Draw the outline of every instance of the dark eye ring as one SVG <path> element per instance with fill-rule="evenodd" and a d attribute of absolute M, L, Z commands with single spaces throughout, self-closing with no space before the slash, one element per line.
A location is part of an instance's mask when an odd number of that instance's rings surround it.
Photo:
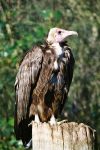
<path fill-rule="evenodd" d="M 58 34 L 61 34 L 61 31 L 58 31 Z"/>

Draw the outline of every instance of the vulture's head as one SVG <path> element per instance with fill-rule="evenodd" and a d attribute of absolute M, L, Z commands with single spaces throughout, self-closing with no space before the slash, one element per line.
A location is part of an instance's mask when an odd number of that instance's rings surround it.
<path fill-rule="evenodd" d="M 56 42 L 56 43 L 60 43 L 64 41 L 68 36 L 73 35 L 77 35 L 79 34 L 75 31 L 70 31 L 59 28 L 54 28 L 50 29 L 47 39 L 47 42 L 52 44 Z"/>

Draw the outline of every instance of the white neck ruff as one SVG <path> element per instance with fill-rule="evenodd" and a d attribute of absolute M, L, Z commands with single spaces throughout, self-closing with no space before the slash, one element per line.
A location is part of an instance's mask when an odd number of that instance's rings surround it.
<path fill-rule="evenodd" d="M 60 43 L 54 43 L 53 42 L 52 47 L 55 51 L 56 56 L 58 57 L 63 53 L 63 49 L 62 48 L 59 44 Z"/>

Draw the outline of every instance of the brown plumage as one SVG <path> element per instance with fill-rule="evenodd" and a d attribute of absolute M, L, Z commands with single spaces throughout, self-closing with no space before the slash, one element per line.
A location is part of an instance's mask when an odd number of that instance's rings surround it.
<path fill-rule="evenodd" d="M 62 110 L 68 95 L 68 93 L 72 79 L 73 75 L 74 59 L 71 50 L 68 46 L 66 42 L 59 42 L 59 46 L 63 49 L 63 52 L 57 57 L 55 50 L 51 45 L 52 45 L 50 40 L 50 43 L 49 41 L 44 45 L 33 47 L 31 51 L 29 51 L 23 59 L 19 68 L 18 74 L 17 74 L 16 78 L 15 87 L 16 93 L 15 114 L 15 130 L 16 138 L 18 139 L 22 139 L 24 145 L 26 146 L 29 141 L 31 138 L 31 127 L 28 127 L 28 124 L 32 121 L 30 120 L 34 119 L 35 114 L 38 114 L 39 118 L 41 122 L 48 122 L 53 114 L 56 117 L 60 114 Z M 58 68 L 56 69 L 54 68 L 54 64 L 57 60 Z"/>

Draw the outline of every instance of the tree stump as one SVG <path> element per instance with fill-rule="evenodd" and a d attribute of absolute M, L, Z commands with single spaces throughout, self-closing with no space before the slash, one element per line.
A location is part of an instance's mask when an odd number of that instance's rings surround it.
<path fill-rule="evenodd" d="M 74 122 L 67 123 L 63 123 L 59 125 L 57 125 L 51 126 L 50 124 L 46 123 L 41 123 L 39 124 L 32 122 L 32 150 L 97 150 L 97 148 L 95 146 L 96 139 L 95 138 L 95 130 L 94 130 L 88 126 L 82 123 L 79 124 Z"/>

